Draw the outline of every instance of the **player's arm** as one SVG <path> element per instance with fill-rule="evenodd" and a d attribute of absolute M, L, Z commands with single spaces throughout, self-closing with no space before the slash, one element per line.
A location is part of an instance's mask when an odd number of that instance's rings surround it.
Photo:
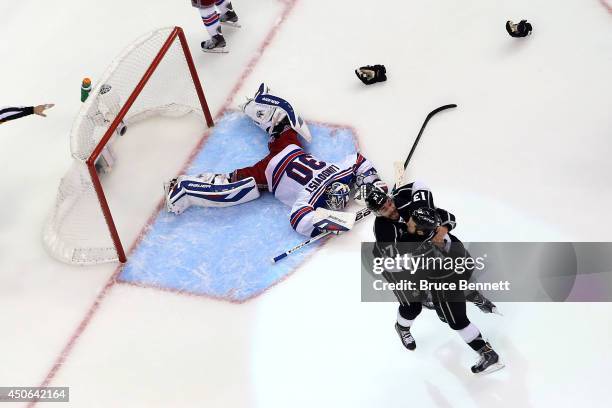
<path fill-rule="evenodd" d="M 0 124 L 5 122 L 34 114 L 39 116 L 46 117 L 45 110 L 52 108 L 55 104 L 43 104 L 41 105 L 32 106 L 24 107 L 6 107 L 0 108 Z"/>
<path fill-rule="evenodd" d="M 432 242 L 440 247 L 450 240 L 448 234 L 456 225 L 455 216 L 451 213 L 441 208 L 437 208 L 436 211 L 437 214 L 440 218 L 440 225 L 436 228 L 436 232 L 433 238 L 432 237 Z"/>
<path fill-rule="evenodd" d="M 456 219 L 455 215 L 442 208 L 436 208 L 436 211 L 440 218 L 441 222 L 440 228 L 441 227 L 442 227 L 446 228 L 446 232 L 450 232 L 452 230 L 456 227 Z"/>
<path fill-rule="evenodd" d="M 316 208 L 308 202 L 312 196 L 304 190 L 298 196 L 292 208 L 290 215 L 290 223 L 293 229 L 299 233 L 306 236 L 313 237 L 325 232 L 340 233 L 351 229 L 355 221 L 355 214 L 348 212 L 334 211 L 319 207 Z"/>
<path fill-rule="evenodd" d="M 34 106 L 30 106 L 28 107 L 4 107 L 0 108 L 0 123 L 9 122 L 7 121 L 13 120 L 34 114 Z"/>
<path fill-rule="evenodd" d="M 314 219 L 315 211 L 313 207 L 298 200 L 292 208 L 290 215 L 290 224 L 295 231 L 305 236 L 312 237 L 324 232 L 314 226 Z"/>
<path fill-rule="evenodd" d="M 407 220 L 412 212 L 419 208 L 427 207 L 428 208 L 435 208 L 433 196 L 431 191 L 427 185 L 420 181 L 415 181 L 395 188 L 391 193 L 398 209 L 403 218 Z"/>
<path fill-rule="evenodd" d="M 376 243 L 374 249 L 374 257 L 395 257 L 399 252 L 396 245 L 403 233 L 401 225 L 390 220 L 384 217 L 376 216 L 374 223 L 374 234 Z"/>
<path fill-rule="evenodd" d="M 434 202 L 433 195 L 429 187 L 424 183 L 420 181 L 416 181 L 412 183 L 412 194 L 411 201 L 414 208 L 426 207 L 431 208 L 435 208 Z"/>
<path fill-rule="evenodd" d="M 386 192 L 388 191 L 388 187 L 380 178 L 378 174 L 376 169 L 371 162 L 358 152 L 354 166 L 355 170 L 355 177 L 356 187 L 360 188 L 362 185 L 369 184 L 373 184 Z"/>

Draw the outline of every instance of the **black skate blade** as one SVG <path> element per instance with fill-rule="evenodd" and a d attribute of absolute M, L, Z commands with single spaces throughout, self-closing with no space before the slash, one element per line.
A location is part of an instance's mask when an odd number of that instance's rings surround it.
<path fill-rule="evenodd" d="M 206 49 L 202 48 L 201 50 L 206 53 L 215 54 L 225 54 L 229 53 L 229 50 L 227 46 L 226 47 L 220 48 Z"/>
<path fill-rule="evenodd" d="M 492 312 L 492 313 L 496 314 L 500 316 L 504 316 L 499 310 L 497 307 L 493 307 Z"/>
<path fill-rule="evenodd" d="M 497 363 L 493 364 L 488 367 L 483 371 L 474 374 L 481 376 L 482 375 L 486 375 L 500 370 L 506 366 L 501 362 L 499 360 Z"/>
<path fill-rule="evenodd" d="M 221 22 L 221 25 L 226 27 L 237 28 L 242 28 L 241 24 L 237 22 L 224 21 L 226 22 Z"/>

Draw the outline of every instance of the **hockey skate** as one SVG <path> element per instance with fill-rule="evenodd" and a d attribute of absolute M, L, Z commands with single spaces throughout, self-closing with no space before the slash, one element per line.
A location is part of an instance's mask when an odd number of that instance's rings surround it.
<path fill-rule="evenodd" d="M 221 32 L 220 28 L 217 29 L 217 34 L 213 35 L 210 39 L 202 42 L 201 47 L 203 52 L 214 53 L 226 53 L 229 51 L 226 47 L 226 42 Z"/>
<path fill-rule="evenodd" d="M 471 371 L 475 374 L 487 374 L 499 370 L 504 367 L 504 364 L 500 362 L 498 354 L 493 350 L 488 342 L 487 342 L 483 348 L 479 350 L 480 358 L 476 364 L 471 367 Z"/>
<path fill-rule="evenodd" d="M 466 296 L 466 300 L 472 303 L 480 309 L 484 313 L 494 313 L 499 315 L 503 315 L 498 311 L 498 309 L 490 300 L 485 297 L 478 291 L 474 291 Z"/>
<path fill-rule="evenodd" d="M 238 17 L 234 10 L 232 5 L 231 3 L 227 3 L 227 11 L 220 17 L 220 21 L 222 25 L 236 28 L 241 28 L 241 26 L 238 22 Z"/>
<path fill-rule="evenodd" d="M 395 323 L 395 328 L 398 334 L 403 345 L 409 350 L 414 350 L 416 347 L 416 343 L 413 337 L 410 332 L 410 328 L 404 327 L 399 325 L 399 323 Z"/>
<path fill-rule="evenodd" d="M 170 204 L 170 193 L 174 192 L 174 188 L 176 187 L 176 178 L 174 178 L 169 181 L 164 182 L 164 200 L 166 204 L 166 211 L 171 212 L 175 212 L 173 211 L 172 210 L 172 204 Z"/>
<path fill-rule="evenodd" d="M 171 203 L 170 199 L 171 195 L 175 190 L 178 182 L 178 178 L 174 178 L 167 182 L 163 182 L 165 203 L 167 212 L 170 212 L 178 215 L 183 211 Z"/>

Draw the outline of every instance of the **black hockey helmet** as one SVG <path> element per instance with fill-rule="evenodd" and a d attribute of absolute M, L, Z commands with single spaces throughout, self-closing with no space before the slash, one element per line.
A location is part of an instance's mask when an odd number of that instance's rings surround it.
<path fill-rule="evenodd" d="M 376 187 L 371 184 L 366 184 L 366 195 L 365 199 L 368 210 L 369 209 L 376 212 L 382 208 L 386 202 L 388 198 L 387 194 L 382 190 Z"/>
<path fill-rule="evenodd" d="M 436 229 L 441 223 L 440 218 L 437 212 L 434 208 L 424 207 L 420 207 L 413 211 L 411 215 L 412 219 L 416 225 L 417 229 L 427 231 L 431 231 Z"/>

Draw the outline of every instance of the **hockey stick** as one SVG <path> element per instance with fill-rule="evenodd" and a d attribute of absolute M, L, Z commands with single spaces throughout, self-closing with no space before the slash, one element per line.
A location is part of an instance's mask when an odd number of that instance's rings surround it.
<path fill-rule="evenodd" d="M 327 231 L 310 238 L 303 242 L 288 250 L 283 253 L 272 258 L 272 263 L 275 263 L 291 254 L 292 253 L 325 237 L 333 233 L 329 231 Z M 367 216 L 372 212 L 367 208 L 363 208 L 356 213 L 355 221 L 358 222 Z"/>
<path fill-rule="evenodd" d="M 405 171 L 415 150 L 427 124 L 432 117 L 437 113 L 444 110 L 457 107 L 457 104 L 449 104 L 436 108 L 428 114 L 415 140 L 408 156 L 404 164 L 404 171 Z M 275 263 L 291 254 L 292 253 L 325 237 L 332 233 L 328 231 L 317 235 L 305 241 L 277 256 L 272 259 L 272 263 Z M 355 222 L 359 221 L 369 215 L 372 211 L 366 208 L 364 208 L 357 212 Z M 396 186 L 392 189 L 394 190 Z"/>
<path fill-rule="evenodd" d="M 449 105 L 444 105 L 435 109 L 429 113 L 424 121 L 420 130 L 413 144 L 408 156 L 403 165 L 403 170 L 398 166 L 401 166 L 401 162 L 396 162 L 395 177 L 395 184 L 391 191 L 393 191 L 400 186 L 403 181 L 404 175 L 409 163 L 423 133 L 426 126 L 429 121 L 435 114 L 447 109 L 457 107 L 457 104 L 447 104 Z M 401 175 L 398 172 L 403 171 Z"/>
<path fill-rule="evenodd" d="M 444 105 L 435 109 L 428 114 L 422 126 L 406 160 L 404 163 L 404 171 L 407 167 L 421 137 L 427 124 L 432 117 L 436 114 L 444 110 L 451 108 L 455 108 L 458 106 L 455 104 L 447 104 L 449 105 Z"/>

